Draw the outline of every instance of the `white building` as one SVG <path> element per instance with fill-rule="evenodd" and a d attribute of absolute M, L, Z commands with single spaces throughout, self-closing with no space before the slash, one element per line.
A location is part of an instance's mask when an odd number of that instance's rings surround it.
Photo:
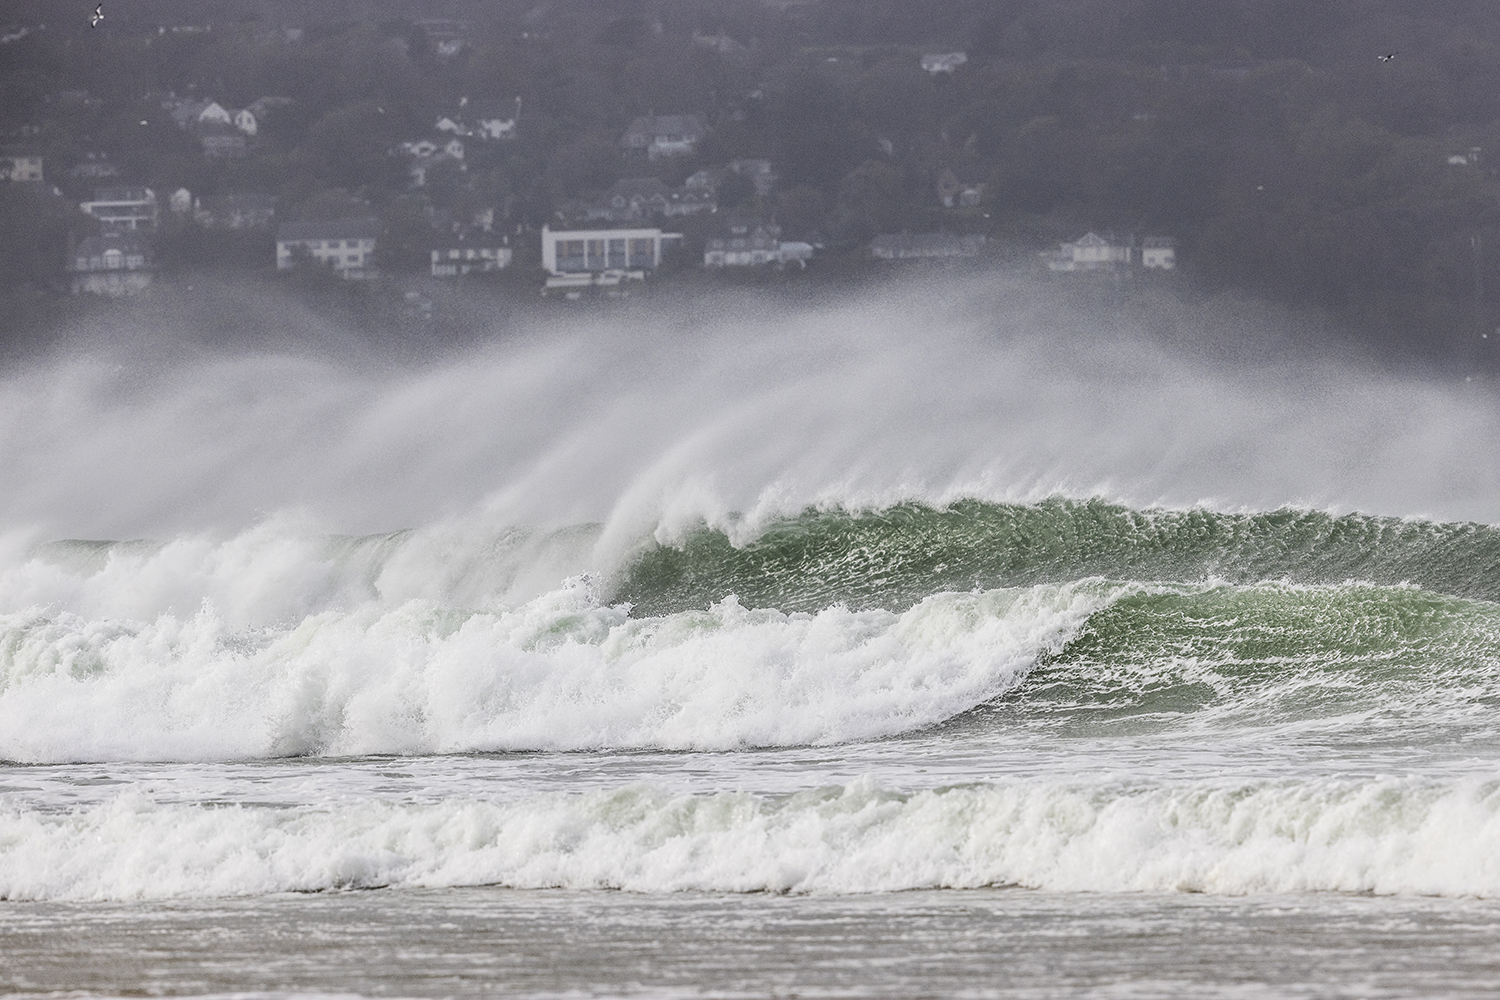
<path fill-rule="evenodd" d="M 157 225 L 158 209 L 156 196 L 150 188 L 140 187 L 108 187 L 96 189 L 94 199 L 80 203 L 81 210 L 97 219 L 106 231 L 154 231 Z"/>
<path fill-rule="evenodd" d="M 439 244 L 430 251 L 431 273 L 432 277 L 462 277 L 471 273 L 492 273 L 503 269 L 511 263 L 514 251 L 501 239 L 484 239 L 472 240 L 459 236 Z"/>
<path fill-rule="evenodd" d="M 332 268 L 343 277 L 353 279 L 375 277 L 374 254 L 380 229 L 379 221 L 372 219 L 345 220 L 284 223 L 279 227 L 277 237 L 277 270 L 289 270 L 297 266 L 299 255 L 306 254 L 319 263 Z"/>
<path fill-rule="evenodd" d="M 645 153 L 651 161 L 661 157 L 691 154 L 708 131 L 696 115 L 645 115 L 634 120 L 622 139 L 622 145 L 628 150 Z"/>
<path fill-rule="evenodd" d="M 1129 265 L 1133 258 L 1133 249 L 1130 245 L 1116 243 L 1091 231 L 1074 242 L 1061 244 L 1058 250 L 1044 255 L 1050 270 L 1060 272 L 1106 270 Z"/>
<path fill-rule="evenodd" d="M 743 266 L 757 266 L 781 262 L 780 227 L 774 224 L 737 220 L 732 220 L 725 225 L 720 235 L 706 241 L 704 263 L 705 268 L 717 268 Z"/>
<path fill-rule="evenodd" d="M 28 181 L 42 182 L 43 178 L 43 159 L 40 155 L 12 152 L 0 152 L 0 180 L 23 182 Z"/>
<path fill-rule="evenodd" d="M 581 230 L 565 230 L 553 231 L 545 226 L 542 231 L 542 263 L 545 270 L 552 275 L 584 274 L 611 271 L 647 271 L 660 267 L 663 246 L 666 242 L 683 238 L 681 234 L 663 232 L 658 228 Z"/>
<path fill-rule="evenodd" d="M 72 294 L 86 293 L 119 296 L 142 291 L 151 284 L 153 268 L 151 248 L 144 238 L 127 234 L 112 233 L 85 238 L 73 250 L 68 263 Z"/>
<path fill-rule="evenodd" d="M 1175 268 L 1175 240 L 1168 237 L 1147 237 L 1142 241 L 1141 256 L 1141 264 L 1144 269 L 1156 269 L 1171 270 Z"/>

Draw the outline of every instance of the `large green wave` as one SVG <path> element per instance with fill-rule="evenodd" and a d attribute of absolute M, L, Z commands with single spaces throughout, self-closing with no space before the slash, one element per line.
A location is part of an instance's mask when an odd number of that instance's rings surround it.
<path fill-rule="evenodd" d="M 617 580 L 609 599 L 630 602 L 638 615 L 654 615 L 705 606 L 734 593 L 744 605 L 812 612 L 839 602 L 853 608 L 906 608 L 932 593 L 1064 582 L 1089 577 L 1128 581 L 1331 584 L 1354 580 L 1384 585 L 1413 584 L 1440 594 L 1500 601 L 1500 531 L 1487 525 L 1444 523 L 1294 509 L 1242 514 L 1205 510 L 1136 510 L 1104 502 L 1056 499 L 1030 504 L 1000 504 L 965 500 L 940 509 L 908 503 L 872 513 L 814 509 L 774 523 L 751 542 L 736 547 L 722 531 L 703 527 L 675 545 L 659 545 L 640 557 Z"/>

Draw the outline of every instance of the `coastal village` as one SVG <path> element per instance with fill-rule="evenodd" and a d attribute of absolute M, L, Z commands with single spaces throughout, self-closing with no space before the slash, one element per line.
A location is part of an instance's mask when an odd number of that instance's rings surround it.
<path fill-rule="evenodd" d="M 695 170 L 676 188 L 646 171 L 662 161 L 692 156 L 709 129 L 694 115 L 670 114 L 637 117 L 620 138 L 622 172 L 634 168 L 643 175 L 622 177 L 594 197 L 566 201 L 540 229 L 509 223 L 505 205 L 485 205 L 460 220 L 426 205 L 432 219 L 428 275 L 438 279 L 481 278 L 512 266 L 518 248 L 529 242 L 541 264 L 540 291 L 575 299 L 587 290 L 618 294 L 658 271 L 672 251 L 707 270 L 746 268 L 805 269 L 825 249 L 821 242 L 785 239 L 773 213 L 721 211 L 717 192 L 728 183 L 747 183 L 762 202 L 776 191 L 776 166 L 766 158 L 743 158 Z M 159 267 L 152 245 L 164 222 L 214 232 L 274 235 L 274 260 L 268 252 L 265 266 L 280 271 L 316 267 L 347 280 L 368 281 L 394 276 L 381 266 L 382 220 L 375 214 L 285 221 L 278 217 L 278 198 L 265 192 L 243 191 L 202 195 L 181 187 L 162 196 L 143 179 L 125 177 L 106 150 L 96 150 L 63 169 L 71 187 L 90 191 L 76 206 L 98 229 L 75 243 L 62 267 L 71 294 L 127 295 L 148 290 Z M 521 131 L 519 101 L 508 117 L 462 109 L 436 119 L 429 135 L 403 142 L 390 151 L 410 192 L 423 192 L 431 172 L 447 167 L 463 171 L 474 148 L 513 141 Z M 217 102 L 157 95 L 161 108 L 178 127 L 195 135 L 206 159 L 251 157 L 260 119 L 294 102 L 286 97 L 264 96 L 246 108 L 230 110 Z M 1102 236 L 1092 231 L 1039 254 L 1046 271 L 1061 274 L 1174 269 L 1176 243 L 1169 237 Z M 954 230 L 878 234 L 860 249 L 860 256 L 876 261 L 941 263 L 976 260 L 984 255 L 986 236 Z M 947 165 L 934 173 L 932 197 L 946 209 L 975 209 L 983 204 L 984 182 L 962 183 Z M 0 154 L 0 175 L 10 183 L 48 185 L 43 156 L 13 145 Z M 948 66 L 963 53 L 923 58 L 924 65 Z M 672 230 L 673 223 L 692 220 L 697 238 Z M 52 185 L 53 197 L 67 198 L 60 186 Z"/>
<path fill-rule="evenodd" d="M 902 268 L 917 265 L 961 266 L 993 258 L 987 181 L 972 155 L 935 152 L 920 173 L 921 227 L 830 238 L 815 214 L 786 219 L 788 204 L 810 199 L 805 185 L 788 196 L 777 161 L 765 155 L 714 159 L 706 148 L 719 125 L 694 112 L 652 112 L 621 123 L 596 175 L 610 183 L 555 199 L 544 219 L 518 209 L 515 196 L 485 182 L 537 126 L 522 96 L 486 100 L 460 95 L 450 106 L 431 108 L 422 127 L 377 151 L 379 183 L 332 190 L 294 204 L 271 184 L 280 147 L 263 137 L 299 112 L 297 96 L 264 93 L 241 106 L 193 81 L 189 93 L 147 92 L 130 108 L 145 129 L 166 130 L 205 165 L 198 189 L 144 172 L 106 140 L 78 149 L 69 157 L 46 156 L 41 139 L 53 131 L 45 121 L 10 128 L 0 144 L 0 176 L 11 185 L 28 185 L 71 216 L 66 255 L 50 264 L 55 289 L 74 295 L 130 296 L 148 292 L 155 282 L 220 260 L 240 274 L 301 273 L 405 288 L 419 315 L 428 310 L 422 282 L 474 283 L 509 278 L 509 287 L 567 300 L 625 295 L 668 272 L 796 274 L 829 262 Z M 1072 241 L 1032 248 L 1037 273 L 1073 277 L 1173 270 L 1176 243 L 1168 236 L 1088 231 Z M 469 48 L 471 27 L 458 19 L 415 20 L 413 37 L 437 67 Z M 969 62 L 966 52 L 911 52 L 911 68 L 932 79 L 950 76 Z M 736 59 L 746 48 L 729 35 L 695 33 L 687 44 L 712 57 Z M 50 107 L 96 110 L 105 102 L 84 90 L 57 94 Z M 892 141 L 873 143 L 866 173 L 891 172 Z M 160 25 L 162 38 L 210 33 L 212 26 Z M 293 47 L 303 43 L 303 28 L 284 28 L 275 43 Z"/>
<path fill-rule="evenodd" d="M 1492 344 L 1500 309 L 1500 166 L 1488 152 L 1498 140 L 1500 61 L 1452 54 L 1500 48 L 1484 24 L 1441 21 L 1392 60 L 1377 60 L 1367 35 L 1399 30 L 1396 8 L 1335 19 L 1341 27 L 1318 32 L 1249 0 L 1219 0 L 1227 20 L 1182 17 L 1158 0 L 938 0 L 624 0 L 614 7 L 584 0 L 142 0 L 113 7 L 97 25 L 39 0 L 15 0 L 0 17 L 0 312 L 39 337 L 108 302 L 164 302 L 178 290 L 229 281 L 284 291 L 365 325 L 386 315 L 456 317 L 483 299 L 517 303 L 650 296 L 662 290 L 857 288 L 902 273 L 1014 273 L 1107 309 L 1187 298 L 1248 297 L 1321 316 L 1387 348 L 1469 359 Z"/>

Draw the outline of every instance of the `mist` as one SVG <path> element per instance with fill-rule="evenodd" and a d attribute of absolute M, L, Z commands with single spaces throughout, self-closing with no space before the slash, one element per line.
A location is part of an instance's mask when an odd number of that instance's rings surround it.
<path fill-rule="evenodd" d="M 209 346 L 191 329 L 123 329 L 70 339 L 66 351 L 12 369 L 0 384 L 0 466 L 6 470 L 0 524 L 12 540 L 166 538 L 185 533 L 233 534 L 270 518 L 294 518 L 311 530 L 360 535 L 464 519 L 499 525 L 551 527 L 600 522 L 614 543 L 654 531 L 663 539 L 702 521 L 746 533 L 770 517 L 817 505 L 869 508 L 911 499 L 940 505 L 964 496 L 996 500 L 1097 496 L 1128 504 L 1264 509 L 1290 505 L 1492 523 L 1500 513 L 1500 471 L 1486 443 L 1500 430 L 1500 407 L 1478 386 L 1286 354 L 1229 362 L 1169 345 L 1020 278 L 920 280 L 812 304 L 725 295 L 609 311 L 532 315 L 426 361 L 366 348 L 281 301 L 258 302 L 268 337 L 255 347 Z M 1200 340 L 1212 344 L 1216 333 L 1207 319 Z"/>

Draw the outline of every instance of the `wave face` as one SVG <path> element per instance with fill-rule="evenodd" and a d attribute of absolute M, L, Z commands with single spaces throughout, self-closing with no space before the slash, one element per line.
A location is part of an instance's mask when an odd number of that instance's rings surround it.
<path fill-rule="evenodd" d="M 774 523 L 752 541 L 737 546 L 725 532 L 703 528 L 673 546 L 660 546 L 630 567 L 615 596 L 651 613 L 691 606 L 734 592 L 744 603 L 810 610 L 838 601 L 854 607 L 907 605 L 933 592 L 1053 583 L 1094 576 L 1123 580 L 1192 581 L 1211 579 L 1239 585 L 1275 579 L 1305 584 L 1334 584 L 1356 579 L 1381 584 L 1411 583 L 1448 595 L 1500 601 L 1500 531 L 1486 525 L 1438 523 L 1288 509 L 1266 513 L 1236 514 L 1203 509 L 1141 511 L 1106 502 L 1055 499 L 1032 504 L 1002 504 L 963 500 L 940 509 L 907 503 L 876 512 L 813 511 Z"/>
<path fill-rule="evenodd" d="M 58 595 L 53 604 L 0 615 L 0 756 L 17 761 L 238 759 L 287 756 L 648 748 L 695 750 L 828 744 L 897 736 L 958 719 L 984 705 L 1021 732 L 1084 718 L 1174 716 L 1177 725 L 1239 727 L 1324 719 L 1367 732 L 1413 726 L 1450 742 L 1480 730 L 1500 691 L 1496 675 L 1496 531 L 1482 527 L 1288 511 L 1240 516 L 1203 510 L 1141 512 L 1097 502 L 1050 501 L 1029 506 L 963 502 L 941 510 L 905 504 L 879 513 L 811 512 L 775 523 L 747 544 L 705 527 L 675 545 L 647 544 L 618 566 L 518 603 L 502 598 L 518 578 L 581 557 L 590 530 L 507 538 L 451 560 L 452 539 L 409 535 L 325 542 L 275 535 L 217 545 L 70 543 L 46 548 L 0 580 L 10 591 Z"/>

